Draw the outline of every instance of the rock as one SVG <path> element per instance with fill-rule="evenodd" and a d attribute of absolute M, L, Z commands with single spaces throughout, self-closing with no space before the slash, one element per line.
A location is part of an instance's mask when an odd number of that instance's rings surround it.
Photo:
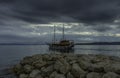
<path fill-rule="evenodd" d="M 30 56 L 28 56 L 24 58 L 23 59 L 23 60 L 19 63 L 23 65 L 27 64 L 31 65 L 34 61 L 34 59 Z"/>
<path fill-rule="evenodd" d="M 54 69 L 53 70 L 53 65 L 47 67 L 43 67 L 42 66 L 41 71 L 43 73 L 43 77 L 44 75 L 48 76 L 52 73 Z"/>
<path fill-rule="evenodd" d="M 95 57 L 90 61 L 94 64 L 95 63 L 106 61 L 106 60 L 109 61 L 109 57 L 104 55 L 95 55 Z"/>
<path fill-rule="evenodd" d="M 22 73 L 24 73 L 24 72 L 23 68 L 21 64 L 18 64 L 14 66 L 13 69 L 13 73 L 14 71 L 16 75 L 18 75 Z"/>
<path fill-rule="evenodd" d="M 36 69 L 37 70 L 34 70 L 31 72 L 29 76 L 30 78 L 34 78 L 41 73 L 40 71 Z"/>
<path fill-rule="evenodd" d="M 105 74 L 104 74 L 102 78 L 120 78 L 120 76 L 113 72 L 109 72 Z"/>
<path fill-rule="evenodd" d="M 56 61 L 55 66 L 54 64 L 54 69 L 59 72 L 63 74 L 67 74 L 65 73 L 69 72 L 70 68 L 70 65 L 64 60 L 60 61 Z"/>
<path fill-rule="evenodd" d="M 52 60 L 48 61 L 47 60 L 46 65 L 49 65 L 47 66 L 52 65 L 53 65 L 55 61 L 50 61 Z"/>
<path fill-rule="evenodd" d="M 35 78 L 43 78 L 41 75 L 37 75 Z"/>
<path fill-rule="evenodd" d="M 51 54 L 53 55 L 45 54 L 37 54 L 35 55 L 26 57 L 22 60 L 21 60 L 20 64 L 15 65 L 12 70 L 15 74 L 16 75 L 20 78 L 102 78 L 102 75 L 103 77 L 103 78 L 120 78 L 120 59 L 118 58 L 102 55 L 93 55 L 73 54 Z"/>
<path fill-rule="evenodd" d="M 120 62 L 120 58 L 119 57 L 111 56 L 109 59 L 113 61 Z"/>
<path fill-rule="evenodd" d="M 43 59 L 44 61 L 48 61 L 52 60 L 52 57 L 50 55 L 46 54 L 47 55 L 43 55 Z"/>
<path fill-rule="evenodd" d="M 68 73 L 71 68 L 71 65 L 70 67 L 69 62 L 68 64 L 66 60 L 63 60 L 62 63 L 63 64 L 60 68 L 60 72 L 64 74 Z"/>
<path fill-rule="evenodd" d="M 71 64 L 71 65 L 77 62 L 76 60 L 73 60 L 68 63 Z"/>
<path fill-rule="evenodd" d="M 56 74 L 55 78 L 64 78 L 66 77 L 62 74 Z"/>
<path fill-rule="evenodd" d="M 20 74 L 19 78 L 28 78 L 28 75 L 26 74 Z"/>
<path fill-rule="evenodd" d="M 116 63 L 111 63 L 105 66 L 104 68 L 105 72 L 114 72 L 120 74 L 120 63 L 114 62 Z"/>
<path fill-rule="evenodd" d="M 47 64 L 45 61 L 38 60 L 34 62 L 33 61 L 33 66 L 36 66 L 34 67 L 39 69 Z"/>
<path fill-rule="evenodd" d="M 34 61 L 38 60 L 42 60 L 43 59 L 42 54 L 35 54 L 37 55 L 33 55 L 32 58 L 33 60 L 34 58 Z"/>
<path fill-rule="evenodd" d="M 72 73 L 74 77 L 79 78 L 84 78 L 85 74 L 85 71 L 81 69 L 77 63 L 76 63 L 72 65 L 72 68 L 71 73 Z"/>
<path fill-rule="evenodd" d="M 95 72 L 104 72 L 104 64 L 91 64 L 89 68 L 88 67 L 88 71 Z"/>
<path fill-rule="evenodd" d="M 101 76 L 100 74 L 95 72 L 90 72 L 92 73 L 88 73 L 86 78 L 102 78 L 102 74 Z"/>
<path fill-rule="evenodd" d="M 78 61 L 82 61 L 81 60 L 88 62 L 91 62 L 92 58 L 93 60 L 95 56 L 89 55 L 78 55 Z"/>
<path fill-rule="evenodd" d="M 70 72 L 67 74 L 67 78 L 74 78 L 74 77 Z"/>
<path fill-rule="evenodd" d="M 66 77 L 62 74 L 58 74 L 56 71 L 52 73 L 49 78 L 64 78 Z"/>
<path fill-rule="evenodd" d="M 57 73 L 55 70 L 49 77 L 50 78 L 55 78 L 55 77 Z"/>
<path fill-rule="evenodd" d="M 30 65 L 26 65 L 23 67 L 25 72 L 28 73 L 30 73 L 32 71 L 33 67 Z"/>
<path fill-rule="evenodd" d="M 78 64 L 79 62 L 80 67 L 85 70 L 89 70 L 87 69 L 91 67 L 91 63 L 90 62 L 79 59 Z"/>
<path fill-rule="evenodd" d="M 107 63 L 108 62 L 103 62 L 91 63 L 90 61 L 86 61 L 82 60 L 79 59 L 78 64 L 79 62 L 80 67 L 86 71 L 91 72 L 104 72 L 104 68 Z"/>
<path fill-rule="evenodd" d="M 62 65 L 63 64 L 59 61 L 56 61 L 54 65 L 54 68 L 57 72 L 59 69 Z"/>

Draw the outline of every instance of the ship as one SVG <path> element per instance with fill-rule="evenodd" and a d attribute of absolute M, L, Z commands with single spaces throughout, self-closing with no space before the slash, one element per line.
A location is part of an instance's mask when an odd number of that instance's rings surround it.
<path fill-rule="evenodd" d="M 53 42 L 49 43 L 48 46 L 49 44 L 49 49 L 52 50 L 66 51 L 69 51 L 74 49 L 74 41 L 72 40 L 65 39 L 64 28 L 64 23 L 63 25 L 62 38 L 61 40 L 57 41 L 56 42 L 56 37 L 55 30 L 56 32 L 55 28 L 55 24 L 54 27 L 54 35 Z"/>

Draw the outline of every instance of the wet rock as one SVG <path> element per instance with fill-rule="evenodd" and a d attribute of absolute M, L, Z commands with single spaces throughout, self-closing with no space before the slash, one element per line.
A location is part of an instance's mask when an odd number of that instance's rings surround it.
<path fill-rule="evenodd" d="M 26 74 L 20 74 L 19 78 L 28 78 L 28 75 Z"/>
<path fill-rule="evenodd" d="M 52 65 L 47 67 L 43 67 L 42 66 L 41 71 L 43 74 L 41 75 L 45 76 L 48 76 L 54 71 L 53 66 L 54 65 Z"/>
<path fill-rule="evenodd" d="M 88 73 L 86 78 L 102 78 L 102 75 L 98 73 L 94 72 L 90 72 L 92 73 Z"/>
<path fill-rule="evenodd" d="M 79 64 L 82 69 L 87 70 L 91 67 L 91 63 L 80 59 L 79 60 L 78 62 Z"/>
<path fill-rule="evenodd" d="M 64 60 L 60 60 L 62 61 L 56 61 L 55 65 L 54 66 L 55 70 L 62 73 L 63 74 L 67 74 L 65 73 L 69 72 L 70 68 L 70 65 Z"/>
<path fill-rule="evenodd" d="M 29 76 L 30 78 L 34 78 L 41 73 L 40 71 L 36 69 L 37 70 L 34 70 L 31 72 Z"/>
<path fill-rule="evenodd" d="M 46 54 L 47 55 L 43 55 L 43 59 L 44 61 L 48 61 L 52 60 L 52 57 L 50 55 Z"/>
<path fill-rule="evenodd" d="M 43 59 L 42 54 L 35 54 L 37 55 L 33 55 L 32 58 L 33 60 L 34 58 L 34 61 L 38 60 L 42 60 Z"/>
<path fill-rule="evenodd" d="M 30 56 L 28 56 L 24 58 L 23 59 L 23 60 L 19 63 L 23 65 L 27 64 L 31 65 L 34 61 L 34 59 Z"/>
<path fill-rule="evenodd" d="M 26 57 L 22 60 L 21 60 L 20 64 L 15 65 L 12 70 L 15 74 L 16 75 L 20 78 L 120 78 L 120 61 L 116 59 L 120 59 L 118 58 L 114 58 L 109 56 L 99 55 L 85 55 L 77 54 L 79 55 L 71 54 L 51 54 L 53 55 L 45 54 L 37 54 L 32 56 Z"/>
<path fill-rule="evenodd" d="M 34 66 L 36 66 L 34 67 L 39 69 L 47 64 L 45 61 L 38 60 L 34 62 L 33 65 Z"/>
<path fill-rule="evenodd" d="M 96 64 L 91 64 L 89 68 L 88 67 L 88 71 L 95 72 L 104 72 L 104 65 Z"/>
<path fill-rule="evenodd" d="M 58 71 L 59 69 L 62 65 L 63 64 L 59 61 L 56 61 L 54 65 L 54 69 Z"/>
<path fill-rule="evenodd" d="M 70 72 L 67 74 L 67 78 L 74 78 L 74 77 Z"/>
<path fill-rule="evenodd" d="M 55 70 L 49 77 L 50 78 L 55 78 L 55 77 L 57 73 Z"/>
<path fill-rule="evenodd" d="M 120 78 L 120 76 L 113 72 L 109 72 L 105 74 L 104 74 L 102 78 Z"/>
<path fill-rule="evenodd" d="M 30 65 L 26 65 L 23 67 L 25 72 L 28 73 L 30 73 L 33 69 L 34 68 Z"/>
<path fill-rule="evenodd" d="M 118 63 L 114 62 L 116 63 L 111 63 L 105 66 L 104 68 L 105 72 L 114 72 L 120 74 L 120 63 Z"/>
<path fill-rule="evenodd" d="M 41 75 L 37 75 L 35 78 L 43 78 Z"/>
<path fill-rule="evenodd" d="M 52 73 L 49 78 L 64 78 L 66 77 L 62 74 L 58 74 L 56 71 Z"/>
<path fill-rule="evenodd" d="M 81 69 L 77 63 L 76 63 L 72 65 L 71 73 L 72 73 L 74 77 L 79 78 L 84 78 L 85 75 L 85 71 Z"/>
<path fill-rule="evenodd" d="M 24 72 L 23 68 L 21 64 L 18 64 L 14 66 L 13 69 L 13 73 L 14 71 L 16 75 L 18 75 L 22 73 L 24 73 Z"/>

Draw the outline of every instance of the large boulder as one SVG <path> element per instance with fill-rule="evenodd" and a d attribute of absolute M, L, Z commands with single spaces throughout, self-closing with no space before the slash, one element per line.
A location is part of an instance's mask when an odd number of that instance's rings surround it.
<path fill-rule="evenodd" d="M 36 68 L 40 69 L 48 63 L 46 62 L 41 60 L 37 60 L 33 62 L 33 66 Z"/>
<path fill-rule="evenodd" d="M 74 77 L 79 78 L 84 78 L 84 77 L 86 73 L 83 69 L 81 69 L 79 65 L 76 63 L 72 65 L 71 73 L 72 73 Z"/>
<path fill-rule="evenodd" d="M 99 64 L 91 64 L 89 68 L 88 67 L 87 71 L 94 72 L 104 72 L 104 64 L 105 63 L 101 64 L 97 63 Z"/>
<path fill-rule="evenodd" d="M 20 74 L 19 78 L 28 78 L 28 75 L 26 74 Z"/>
<path fill-rule="evenodd" d="M 104 67 L 105 72 L 114 72 L 120 74 L 120 62 L 113 62 L 115 63 L 110 63 Z"/>
<path fill-rule="evenodd" d="M 37 70 L 33 70 L 29 75 L 29 78 L 36 78 L 36 76 L 40 75 L 41 72 L 40 71 L 36 69 Z"/>
<path fill-rule="evenodd" d="M 74 77 L 70 72 L 67 74 L 67 78 L 74 78 Z"/>
<path fill-rule="evenodd" d="M 24 57 L 23 60 L 21 60 L 20 64 L 24 65 L 27 64 L 31 65 L 34 61 L 34 59 L 30 56 L 26 56 L 28 57 Z"/>
<path fill-rule="evenodd" d="M 66 77 L 62 74 L 58 74 L 56 71 L 52 73 L 49 78 L 64 78 Z"/>
<path fill-rule="evenodd" d="M 13 73 L 14 71 L 16 75 L 18 75 L 22 73 L 24 73 L 24 72 L 23 68 L 21 64 L 18 64 L 14 66 L 13 69 Z"/>
<path fill-rule="evenodd" d="M 69 64 L 64 60 L 58 60 L 60 61 L 56 61 L 54 65 L 54 69 L 57 71 L 62 73 L 63 74 L 67 74 L 65 73 L 69 72 L 70 68 L 71 68 Z"/>
<path fill-rule="evenodd" d="M 102 78 L 120 78 L 120 76 L 117 74 L 113 72 L 109 72 L 105 74 L 104 74 Z"/>
<path fill-rule="evenodd" d="M 88 73 L 86 78 L 102 78 L 102 75 L 98 73 L 94 72 L 90 72 L 92 73 Z"/>
<path fill-rule="evenodd" d="M 33 69 L 34 68 L 30 65 L 24 65 L 24 67 L 23 67 L 25 72 L 28 73 L 30 73 Z"/>
<path fill-rule="evenodd" d="M 102 59 L 102 61 L 97 58 L 96 60 L 92 58 L 89 57 L 90 59 L 85 59 L 85 57 L 83 58 L 78 59 L 78 64 L 79 62 L 80 67 L 86 71 L 91 72 L 104 72 L 104 69 L 105 65 L 109 64 L 109 62 L 103 61 Z M 95 57 L 94 56 L 94 58 L 95 58 Z M 93 60 L 94 60 L 94 61 L 93 62 Z M 88 58 L 88 57 L 87 57 L 87 58 Z"/>
<path fill-rule="evenodd" d="M 42 76 L 49 76 L 54 70 L 54 69 L 53 65 L 51 65 L 47 67 L 43 67 L 41 68 Z"/>
<path fill-rule="evenodd" d="M 90 62 L 79 59 L 78 64 L 79 62 L 80 67 L 85 70 L 89 70 L 87 69 L 91 67 L 91 63 Z"/>

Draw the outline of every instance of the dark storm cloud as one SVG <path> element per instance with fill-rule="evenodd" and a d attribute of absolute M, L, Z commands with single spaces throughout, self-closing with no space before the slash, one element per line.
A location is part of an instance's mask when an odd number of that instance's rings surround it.
<path fill-rule="evenodd" d="M 58 22 L 63 20 L 63 22 L 66 21 L 70 21 L 70 22 L 74 21 L 93 22 L 107 22 L 112 20 L 116 18 L 120 13 L 119 8 L 120 10 L 120 1 L 118 0 L 58 0 L 60 1 L 54 0 L 2 0 L 1 3 L 1 4 L 5 4 L 4 7 L 11 7 L 10 10 L 13 13 L 9 14 L 9 10 L 4 11 L 5 14 L 2 14 L 8 16 L 8 18 L 16 18 L 25 21 L 34 23 L 45 22 L 58 21 Z M 62 17 L 67 17 L 68 19 L 60 18 Z M 2 13 L 0 10 L 0 14 Z M 72 19 L 69 20 L 69 18 L 70 18 Z"/>
<path fill-rule="evenodd" d="M 74 26 L 70 29 L 68 29 L 69 31 L 74 32 L 92 32 L 96 31 L 101 32 L 114 31 L 115 29 L 114 27 L 110 27 L 110 26 L 114 20 L 119 19 L 120 15 L 120 0 L 0 0 L 0 41 L 3 40 L 7 40 L 12 39 L 10 40 L 27 41 L 31 36 L 31 41 L 33 40 L 32 37 L 39 36 L 34 34 L 44 33 L 43 31 L 48 32 L 46 31 L 51 29 L 49 28 L 44 28 L 46 27 L 40 28 L 40 29 L 33 26 L 32 28 L 30 25 L 47 23 L 54 22 L 73 22 L 82 23 L 83 25 L 84 26 L 78 25 L 80 26 Z M 116 27 L 119 29 L 120 26 Z M 115 22 L 114 25 L 112 26 L 115 26 Z M 39 41 L 39 38 L 35 38 L 38 39 Z M 33 33 L 32 35 L 30 34 Z M 117 33 L 119 33 L 118 31 Z M 48 38 L 47 36 L 46 38 Z"/>

